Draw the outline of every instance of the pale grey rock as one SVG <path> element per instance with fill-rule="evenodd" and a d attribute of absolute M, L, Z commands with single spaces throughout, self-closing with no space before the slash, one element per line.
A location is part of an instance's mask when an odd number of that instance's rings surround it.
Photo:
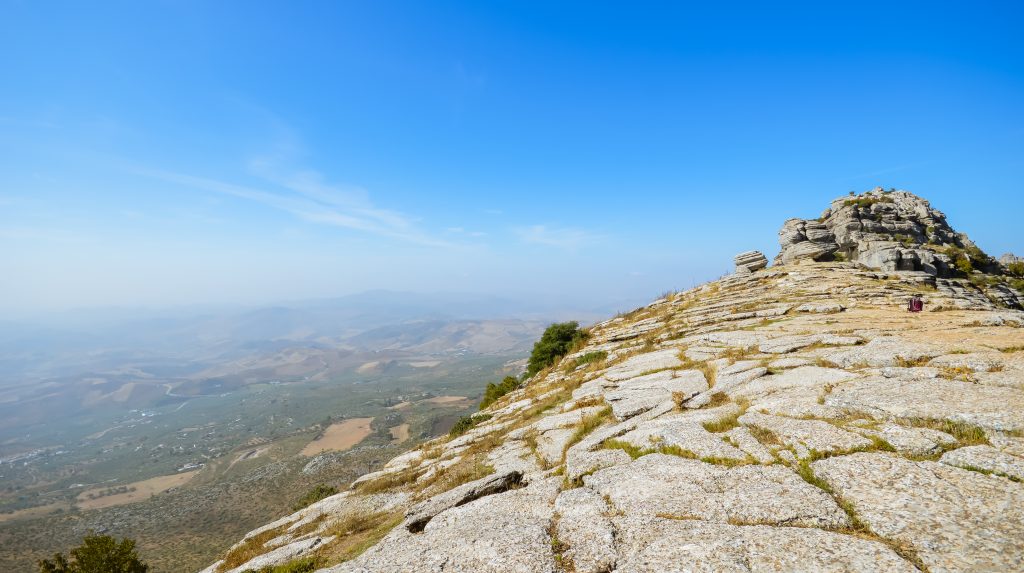
<path fill-rule="evenodd" d="M 814 366 L 805 366 L 762 377 L 726 392 L 735 399 L 743 398 L 750 401 L 752 408 L 772 414 L 795 417 L 838 418 L 843 417 L 843 410 L 831 405 L 818 403 L 819 397 L 825 395 L 829 390 L 857 377 L 856 375 L 837 369 Z"/>
<path fill-rule="evenodd" d="M 838 303 L 806 303 L 796 307 L 794 311 L 802 313 L 825 314 L 832 314 L 841 312 L 847 309 L 846 307 Z"/>
<path fill-rule="evenodd" d="M 542 418 L 532 426 L 533 429 L 542 433 L 553 429 L 568 428 L 574 427 L 580 424 L 584 418 L 595 414 L 601 410 L 602 406 L 592 406 L 578 409 L 563 413 L 546 416 Z"/>
<path fill-rule="evenodd" d="M 991 444 L 999 450 L 1020 458 L 1024 458 L 1024 438 L 1015 436 L 1006 435 L 1000 432 L 989 432 L 987 436 Z"/>
<path fill-rule="evenodd" d="M 675 396 L 685 400 L 707 389 L 709 385 L 700 371 L 663 371 L 631 379 L 622 383 L 614 390 L 606 392 L 604 396 L 617 419 L 623 420 L 649 410 L 665 402 L 673 402 Z"/>
<path fill-rule="evenodd" d="M 986 372 L 993 369 L 1002 368 L 1004 365 L 1002 353 L 995 352 L 979 353 L 975 353 L 942 355 L 931 360 L 927 365 L 937 368 L 966 368 L 978 372 Z"/>
<path fill-rule="evenodd" d="M 519 485 L 522 479 L 522 473 L 513 471 L 500 474 L 496 473 L 478 480 L 461 485 L 441 494 L 432 497 L 414 506 L 406 512 L 404 527 L 414 533 L 420 531 L 438 514 L 448 509 L 460 506 L 480 498 L 509 490 Z"/>
<path fill-rule="evenodd" d="M 957 440 L 951 435 L 934 429 L 909 427 L 887 422 L 874 429 L 850 427 L 850 429 L 864 435 L 873 436 L 886 441 L 899 453 L 914 456 L 928 456 L 938 454 L 946 448 L 956 444 Z"/>
<path fill-rule="evenodd" d="M 771 464 L 777 460 L 770 450 L 760 443 L 750 432 L 746 427 L 736 427 L 724 433 L 733 444 L 761 464 Z"/>
<path fill-rule="evenodd" d="M 946 420 L 964 422 L 992 430 L 1017 431 L 1024 429 L 1024 394 L 1017 389 L 966 383 L 938 378 L 932 379 L 893 379 L 877 376 L 847 382 L 834 388 L 825 398 L 826 405 L 880 419 L 920 418 L 928 420 Z"/>
<path fill-rule="evenodd" d="M 650 371 L 675 368 L 682 365 L 677 350 L 671 349 L 642 354 L 629 358 L 607 370 L 604 374 L 605 378 L 611 381 L 620 381 L 638 377 Z"/>
<path fill-rule="evenodd" d="M 333 540 L 334 536 L 314 536 L 289 543 L 276 548 L 256 557 L 237 567 L 226 571 L 225 573 L 240 573 L 251 570 L 258 570 L 267 566 L 280 565 L 302 557 L 311 553 L 320 546 Z"/>
<path fill-rule="evenodd" d="M 1024 485 L 934 462 L 913 462 L 891 454 L 873 453 L 858 453 L 821 460 L 811 464 L 815 475 L 825 480 L 837 495 L 854 507 L 858 515 L 876 534 L 910 545 L 933 573 L 964 571 L 1019 571 L 1024 569 Z"/>
<path fill-rule="evenodd" d="M 944 453 L 939 461 L 946 464 L 966 469 L 979 469 L 1015 479 L 1019 481 L 1024 481 L 1024 458 L 1008 454 L 990 446 L 982 445 L 974 445 L 961 448 Z"/>
<path fill-rule="evenodd" d="M 764 254 L 759 251 L 749 251 L 736 255 L 734 258 L 736 273 L 743 274 L 755 272 L 768 266 L 768 261 Z"/>
<path fill-rule="evenodd" d="M 609 508 L 601 496 L 589 488 L 576 488 L 561 492 L 555 502 L 555 510 L 558 516 L 557 533 L 559 541 L 569 546 L 563 554 L 563 559 L 569 559 L 576 573 L 604 573 L 613 569 L 617 559 L 617 555 L 614 548 L 615 540 L 615 529 L 607 516 Z"/>
<path fill-rule="evenodd" d="M 894 337 L 878 337 L 862 346 L 825 353 L 823 358 L 843 368 L 848 368 L 864 365 L 876 367 L 886 367 L 897 366 L 900 362 L 911 363 L 922 360 L 930 359 L 943 354 L 943 349 L 931 344 L 913 342 Z"/>
<path fill-rule="evenodd" d="M 860 448 L 865 448 L 872 445 L 871 441 L 857 434 L 839 428 L 827 422 L 819 420 L 803 420 L 763 414 L 755 412 L 748 412 L 739 418 L 739 422 L 744 426 L 761 428 L 772 432 L 786 445 L 794 448 L 798 458 L 807 458 L 813 452 L 833 454 L 851 451 Z"/>
<path fill-rule="evenodd" d="M 729 468 L 664 454 L 649 454 L 627 464 L 606 468 L 584 478 L 584 484 L 607 498 L 614 508 L 632 515 L 666 515 L 725 522 L 729 520 L 822 527 L 836 527 L 848 525 L 848 518 L 832 498 L 819 489 L 803 481 L 790 469 L 779 466 L 741 466 Z"/>
<path fill-rule="evenodd" d="M 613 518 L 619 534 L 618 546 L 621 555 L 616 573 L 749 573 L 753 572 L 878 573 L 915 573 L 916 569 L 883 544 L 851 536 L 809 528 L 731 525 L 694 520 L 675 520 L 656 517 L 627 517 Z"/>
<path fill-rule="evenodd" d="M 762 353 L 773 354 L 784 354 L 816 344 L 822 344 L 832 346 L 852 346 L 862 342 L 861 338 L 855 337 L 826 334 L 799 335 L 785 336 L 770 339 L 760 344 L 759 349 Z"/>
<path fill-rule="evenodd" d="M 488 496 L 442 512 L 429 522 L 421 533 L 413 533 L 402 527 L 397 527 L 380 542 L 352 561 L 324 570 L 333 573 L 406 573 L 432 572 L 477 573 L 555 573 L 556 568 L 548 530 L 554 515 L 553 506 L 561 477 L 532 483 L 526 487 Z"/>
<path fill-rule="evenodd" d="M 768 364 L 768 368 L 775 370 L 780 370 L 796 368 L 797 367 L 810 365 L 812 363 L 807 358 L 793 357 L 786 357 L 777 359 L 772 361 Z"/>
<path fill-rule="evenodd" d="M 720 458 L 741 461 L 747 459 L 747 455 L 742 451 L 728 444 L 720 436 L 703 429 L 702 422 L 711 421 L 733 413 L 738 409 L 734 404 L 710 410 L 669 415 L 641 423 L 633 430 L 618 438 L 641 448 L 653 448 L 661 446 L 674 446 L 691 452 L 700 457 Z"/>
<path fill-rule="evenodd" d="M 547 465 L 551 465 L 560 463 L 563 457 L 563 453 L 574 433 L 573 429 L 554 429 L 541 434 L 537 438 L 537 455 L 541 457 Z"/>
<path fill-rule="evenodd" d="M 1024 309 L 1024 294 L 1005 284 L 997 284 L 985 287 L 984 291 L 986 296 L 998 304 L 1005 307 L 1015 309 Z"/>

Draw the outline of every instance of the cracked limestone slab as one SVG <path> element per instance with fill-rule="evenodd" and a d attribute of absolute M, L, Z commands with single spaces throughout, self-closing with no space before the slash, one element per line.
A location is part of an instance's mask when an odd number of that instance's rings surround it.
<path fill-rule="evenodd" d="M 575 432 L 573 429 L 555 429 L 543 433 L 537 436 L 537 448 L 536 452 L 549 466 L 561 462 L 565 450 Z"/>
<path fill-rule="evenodd" d="M 769 464 L 775 462 L 776 459 L 772 452 L 753 437 L 748 428 L 740 426 L 732 429 L 724 433 L 736 447 L 752 457 L 760 464 Z"/>
<path fill-rule="evenodd" d="M 746 453 L 726 443 L 720 435 L 709 432 L 702 427 L 702 422 L 716 419 L 721 416 L 712 411 L 669 415 L 639 424 L 637 428 L 623 435 L 619 439 L 642 448 L 651 448 L 659 446 L 675 446 L 694 453 L 699 457 L 711 457 L 729 459 L 740 461 L 748 459 Z M 713 409 L 730 413 L 736 411 L 736 405 L 730 405 L 725 407 Z"/>
<path fill-rule="evenodd" d="M 843 416 L 842 410 L 833 406 L 818 403 L 818 399 L 825 391 L 847 381 L 854 379 L 858 376 L 839 369 L 812 366 L 802 366 L 776 374 L 761 377 L 726 392 L 735 399 L 744 398 L 750 401 L 752 407 L 773 414 L 796 417 L 838 418 Z"/>
<path fill-rule="evenodd" d="M 968 469 L 976 468 L 1013 478 L 1019 481 L 1024 481 L 1024 459 L 1008 454 L 990 446 L 982 445 L 974 445 L 961 448 L 946 452 L 941 457 L 939 461 L 952 466 Z"/>
<path fill-rule="evenodd" d="M 871 446 L 872 441 L 858 434 L 844 430 L 824 421 L 795 419 L 752 412 L 748 412 L 738 419 L 739 423 L 746 426 L 772 431 L 785 445 L 796 448 L 798 458 L 807 457 L 812 451 L 833 454 Z"/>
<path fill-rule="evenodd" d="M 557 534 L 559 540 L 569 547 L 563 554 L 563 559 L 570 560 L 576 573 L 602 573 L 612 570 L 617 560 L 617 555 L 614 548 L 615 536 L 613 525 L 607 515 L 609 509 L 603 498 L 591 489 L 583 487 L 563 491 L 555 501 L 555 510 L 558 515 Z"/>
<path fill-rule="evenodd" d="M 905 427 L 891 422 L 886 422 L 875 429 L 850 427 L 852 430 L 864 435 L 873 436 L 885 440 L 899 453 L 914 456 L 926 456 L 938 454 L 944 449 L 957 443 L 956 438 L 947 433 L 928 428 Z"/>
<path fill-rule="evenodd" d="M 527 487 L 484 497 L 461 506 L 448 509 L 431 520 L 421 533 L 413 533 L 402 527 L 397 527 L 375 545 L 355 559 L 323 571 L 334 573 L 402 573 L 438 572 L 453 573 L 556 573 L 556 567 L 548 529 L 554 514 L 553 505 L 561 478 L 552 478 L 532 483 Z"/>
<path fill-rule="evenodd" d="M 878 419 L 913 418 L 966 422 L 987 429 L 1005 431 L 1018 431 L 1024 429 L 1024 392 L 1011 388 L 967 383 L 942 379 L 907 379 L 887 378 L 876 376 L 847 382 L 835 388 L 825 398 L 825 404 L 852 412 L 864 414 Z"/>
<path fill-rule="evenodd" d="M 913 362 L 932 358 L 944 354 L 944 350 L 937 346 L 930 344 L 913 342 L 895 337 L 878 337 L 862 346 L 831 352 L 824 353 L 823 357 L 843 368 L 848 368 L 863 364 L 876 367 L 898 366 L 900 361 Z"/>
<path fill-rule="evenodd" d="M 825 492 L 807 483 L 788 468 L 776 465 L 766 466 L 751 465 L 728 468 L 670 455 L 650 454 L 639 458 L 630 463 L 606 468 L 584 478 L 584 484 L 607 497 L 614 508 L 633 515 L 666 515 L 726 522 L 730 520 L 824 527 L 848 526 L 848 517 Z"/>
<path fill-rule="evenodd" d="M 669 349 L 660 351 L 650 352 L 631 357 L 605 371 L 603 376 L 610 381 L 619 381 L 634 378 L 653 370 L 676 368 L 683 365 L 679 358 L 677 349 Z"/>
<path fill-rule="evenodd" d="M 766 340 L 759 345 L 760 352 L 770 354 L 785 354 L 816 344 L 824 344 L 832 346 L 852 346 L 862 342 L 861 338 L 828 334 L 810 334 L 808 335 L 794 335 L 778 337 Z"/>
<path fill-rule="evenodd" d="M 811 465 L 816 476 L 825 480 L 838 496 L 852 504 L 858 515 L 877 535 L 910 545 L 933 573 L 968 571 L 1024 571 L 1024 485 L 935 462 L 914 462 L 892 454 L 864 452 L 815 461 Z"/>
<path fill-rule="evenodd" d="M 776 527 L 761 525 L 733 525 L 695 520 L 677 520 L 654 517 L 626 516 L 613 519 L 619 533 L 619 563 L 615 573 L 678 573 L 689 572 L 726 573 L 777 572 L 854 573 L 917 573 L 915 567 L 882 543 L 812 528 Z"/>

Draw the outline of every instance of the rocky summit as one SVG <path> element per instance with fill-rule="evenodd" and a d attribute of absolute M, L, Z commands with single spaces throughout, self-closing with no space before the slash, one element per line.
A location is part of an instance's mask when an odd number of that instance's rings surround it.
<path fill-rule="evenodd" d="M 356 481 L 351 488 L 251 532 L 206 572 L 238 572 L 305 559 L 330 572 L 603 572 L 762 571 L 911 572 L 1024 571 L 1024 312 L 1018 310 L 1020 282 L 947 224 L 944 216 L 910 193 L 875 191 L 834 201 L 819 220 L 789 220 L 781 231 L 782 253 L 767 269 L 752 252 L 735 260 L 742 271 L 590 327 L 585 342 L 474 417 L 466 433 L 427 442 Z M 907 301 L 916 294 L 924 299 L 924 312 L 907 312 Z"/>

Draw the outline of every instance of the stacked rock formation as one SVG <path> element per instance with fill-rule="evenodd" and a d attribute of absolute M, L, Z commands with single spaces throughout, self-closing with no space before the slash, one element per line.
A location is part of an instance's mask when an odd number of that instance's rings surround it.
<path fill-rule="evenodd" d="M 810 261 L 728 276 L 591 327 L 586 345 L 491 405 L 465 435 L 432 439 L 356 481 L 350 489 L 255 530 L 229 551 L 250 560 L 231 569 L 215 563 L 206 572 L 234 573 L 316 556 L 330 573 L 439 572 L 649 573 L 672 571 L 958 572 L 1024 570 L 1024 312 L 1003 308 L 969 282 L 918 270 L 871 271 L 856 263 Z M 906 313 L 906 300 L 916 293 L 925 296 L 926 313 Z M 800 233 L 821 239 L 819 226 L 802 226 Z M 840 249 L 849 244 L 827 226 Z"/>
<path fill-rule="evenodd" d="M 781 249 L 775 263 L 788 263 L 801 260 L 843 260 L 857 262 L 869 267 L 887 271 L 904 270 L 920 270 L 936 276 L 947 277 L 955 274 L 952 258 L 944 252 L 950 249 L 965 249 L 975 247 L 965 235 L 957 233 L 949 226 L 943 213 L 932 208 L 926 200 L 904 191 L 887 191 L 877 188 L 861 195 L 835 199 L 818 220 L 791 219 L 786 222 L 779 233 Z"/>
<path fill-rule="evenodd" d="M 734 260 L 736 273 L 743 274 L 754 272 L 766 268 L 768 264 L 767 258 L 759 251 L 748 251 L 735 256 Z"/>

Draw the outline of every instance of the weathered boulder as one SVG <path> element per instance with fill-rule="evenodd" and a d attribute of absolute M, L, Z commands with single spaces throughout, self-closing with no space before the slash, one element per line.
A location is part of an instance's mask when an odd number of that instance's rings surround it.
<path fill-rule="evenodd" d="M 735 255 L 734 260 L 736 268 L 736 273 L 742 274 L 754 272 L 763 269 L 768 266 L 768 260 L 761 251 L 749 251 Z"/>
<path fill-rule="evenodd" d="M 781 250 L 775 262 L 784 263 L 802 260 L 824 261 L 837 259 L 850 261 L 886 271 L 917 270 L 944 277 L 954 274 L 953 260 L 943 251 L 949 248 L 962 250 L 976 248 L 965 235 L 955 232 L 948 224 L 944 214 L 932 208 L 926 200 L 904 191 L 886 191 L 876 188 L 862 195 L 843 197 L 834 200 L 818 220 L 791 219 L 786 221 L 779 233 Z"/>

